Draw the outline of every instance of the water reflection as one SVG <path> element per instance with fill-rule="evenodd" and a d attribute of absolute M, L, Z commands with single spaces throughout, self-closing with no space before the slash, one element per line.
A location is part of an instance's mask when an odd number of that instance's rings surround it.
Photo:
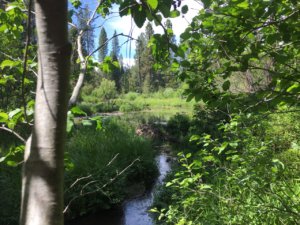
<path fill-rule="evenodd" d="M 160 174 L 156 181 L 156 182 L 151 192 L 142 197 L 126 202 L 125 203 L 123 207 L 124 211 L 124 224 L 121 225 L 152 225 L 153 223 L 152 219 L 148 213 L 147 212 L 150 206 L 152 205 L 154 197 L 154 194 L 156 190 L 158 185 L 160 185 L 163 181 L 165 177 L 170 170 L 170 164 L 169 164 L 167 159 L 167 155 L 163 154 L 160 154 L 156 159 L 158 166 Z"/>

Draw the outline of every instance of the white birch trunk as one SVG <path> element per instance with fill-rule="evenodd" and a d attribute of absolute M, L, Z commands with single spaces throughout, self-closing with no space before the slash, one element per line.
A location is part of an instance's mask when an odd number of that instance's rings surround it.
<path fill-rule="evenodd" d="M 64 167 L 63 163 L 66 126 L 67 104 L 68 106 L 67 92 L 68 88 L 71 46 L 68 42 L 67 19 L 67 0 L 35 0 L 36 23 L 38 38 L 38 44 L 39 66 L 34 122 L 31 138 L 27 140 L 22 178 L 22 197 L 20 223 L 22 225 L 63 225 L 63 175 Z"/>

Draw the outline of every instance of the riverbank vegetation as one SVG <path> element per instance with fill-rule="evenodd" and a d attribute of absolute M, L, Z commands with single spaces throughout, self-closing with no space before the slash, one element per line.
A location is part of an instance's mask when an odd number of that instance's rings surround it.
<path fill-rule="evenodd" d="M 70 134 L 67 143 L 67 149 L 65 155 L 65 215 L 67 220 L 76 217 L 99 210 L 107 209 L 119 205 L 126 199 L 136 196 L 135 190 L 138 185 L 140 195 L 151 187 L 157 174 L 157 170 L 154 159 L 155 155 L 152 144 L 150 140 L 135 134 L 135 128 L 127 123 L 119 119 L 107 118 L 103 123 L 101 129 L 96 130 L 96 124 L 87 126 L 81 124 L 77 124 Z M 0 224 L 18 224 L 18 218 L 19 210 L 21 181 L 20 177 L 21 171 L 21 165 L 17 165 L 10 167 L 1 164 L 0 183 L 1 190 L 0 197 L 5 205 L 0 211 Z M 22 152 L 19 152 L 18 158 L 22 159 Z"/>
<path fill-rule="evenodd" d="M 297 224 L 300 209 L 299 194 L 299 162 L 300 158 L 298 133 L 299 125 L 299 113 L 297 108 L 287 112 L 279 112 L 267 115 L 254 115 L 236 116 L 227 123 L 228 117 L 217 118 L 211 113 L 198 111 L 198 115 L 202 114 L 200 122 L 196 116 L 192 121 L 189 129 L 193 135 L 186 134 L 190 140 L 189 145 L 185 140 L 185 149 L 177 153 L 178 164 L 168 179 L 166 186 L 160 191 L 152 210 L 158 215 L 158 224 L 268 224 Z M 209 129 L 214 126 L 215 130 Z"/>
<path fill-rule="evenodd" d="M 86 95 L 84 94 L 82 98 L 83 100 L 78 106 L 81 110 L 85 112 L 89 115 L 97 114 L 98 113 L 117 112 L 117 111 L 125 113 L 129 112 L 150 111 L 158 112 L 165 111 L 169 111 L 173 113 L 177 111 L 181 112 L 185 112 L 191 114 L 193 110 L 194 101 L 188 103 L 184 95 L 185 88 L 183 84 L 182 87 L 177 89 L 174 89 L 170 87 L 166 88 L 163 88 L 157 92 L 145 93 L 130 92 L 123 94 L 117 94 L 113 97 L 107 97 L 105 101 L 101 96 L 103 93 L 99 93 L 95 94 L 93 91 L 91 95 Z M 109 88 L 110 91 L 114 89 Z"/>
<path fill-rule="evenodd" d="M 181 36 L 182 42 L 178 49 L 190 49 L 189 54 L 181 56 L 182 60 L 178 62 L 181 66 L 181 77 L 189 84 L 188 99 L 201 100 L 204 104 L 195 109 L 194 117 L 180 151 L 177 152 L 178 166 L 170 176 L 166 185 L 158 196 L 155 207 L 150 211 L 156 213 L 157 224 L 174 224 L 178 225 L 203 224 L 299 224 L 300 215 L 299 150 L 299 106 L 298 102 L 299 92 L 299 28 L 299 4 L 295 2 L 275 1 L 203 1 L 204 9 L 200 11 L 191 24 Z"/>

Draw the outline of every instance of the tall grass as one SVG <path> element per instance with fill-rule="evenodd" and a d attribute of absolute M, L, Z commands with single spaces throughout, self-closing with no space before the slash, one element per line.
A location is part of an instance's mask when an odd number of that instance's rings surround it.
<path fill-rule="evenodd" d="M 195 102 L 194 101 L 188 102 L 184 99 L 182 89 L 175 90 L 171 88 L 167 88 L 153 93 L 143 94 L 134 92 L 130 92 L 126 94 L 121 95 L 116 99 L 108 104 L 105 104 L 99 99 L 92 102 L 84 101 L 79 105 L 81 109 L 89 114 L 94 114 L 98 112 L 104 112 L 119 111 L 123 112 L 146 111 L 167 111 L 165 110 L 171 111 L 191 113 Z"/>
<path fill-rule="evenodd" d="M 125 198 L 130 197 L 130 187 L 138 183 L 146 188 L 150 187 L 157 172 L 157 169 L 154 160 L 155 153 L 152 148 L 150 141 L 135 135 L 133 129 L 120 121 L 110 120 L 104 124 L 104 129 L 96 132 L 94 128 L 88 128 L 84 127 L 76 130 L 68 142 L 66 156 L 66 205 L 74 198 L 76 199 L 70 206 L 68 213 L 69 217 L 72 217 L 95 210 L 99 208 L 105 209 L 122 202 Z M 72 186 L 77 179 L 81 179 L 81 181 Z M 126 168 L 125 172 L 121 173 Z"/>
<path fill-rule="evenodd" d="M 150 187 L 157 173 L 157 169 L 154 160 L 155 154 L 150 141 L 141 137 L 135 135 L 134 128 L 130 126 L 123 121 L 111 119 L 104 121 L 102 130 L 98 131 L 93 127 L 88 127 L 78 126 L 69 136 L 67 142 L 67 148 L 65 154 L 65 204 L 68 205 L 72 201 L 69 208 L 66 213 L 66 218 L 73 218 L 83 214 L 101 209 L 109 208 L 116 204 L 120 204 L 124 199 L 132 196 L 131 192 L 136 184 L 146 189 Z M 18 224 L 20 205 L 21 175 L 21 164 L 15 167 L 11 167 L 2 162 L 0 166 L 0 225 L 13 225 Z"/>

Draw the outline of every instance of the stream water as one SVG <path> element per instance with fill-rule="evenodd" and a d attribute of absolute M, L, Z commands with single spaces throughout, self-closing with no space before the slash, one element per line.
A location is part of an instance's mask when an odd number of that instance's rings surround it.
<path fill-rule="evenodd" d="M 151 216 L 147 212 L 150 206 L 152 205 L 155 193 L 159 185 L 163 183 L 164 179 L 171 168 L 170 163 L 166 154 L 162 153 L 156 157 L 156 160 L 159 171 L 159 175 L 151 191 L 143 195 L 143 196 L 132 199 L 125 201 L 123 205 L 118 209 L 103 211 L 89 216 L 83 217 L 75 221 L 71 225 L 152 225 L 153 223 Z"/>

